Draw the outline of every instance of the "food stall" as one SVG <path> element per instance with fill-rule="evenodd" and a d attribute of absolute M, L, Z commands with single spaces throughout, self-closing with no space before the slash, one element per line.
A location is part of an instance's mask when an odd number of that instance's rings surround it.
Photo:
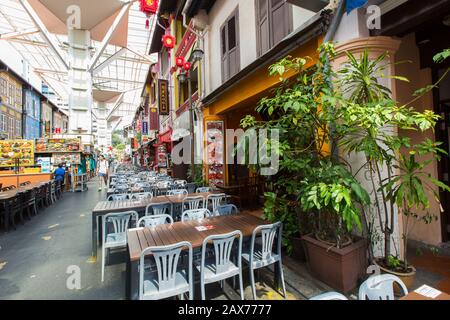
<path fill-rule="evenodd" d="M 49 181 L 51 178 L 51 173 L 42 173 L 40 166 L 36 165 L 34 157 L 35 146 L 33 140 L 0 140 L 0 184 L 4 187 L 13 185 L 17 186 L 24 182 L 29 181 L 33 183 Z"/>

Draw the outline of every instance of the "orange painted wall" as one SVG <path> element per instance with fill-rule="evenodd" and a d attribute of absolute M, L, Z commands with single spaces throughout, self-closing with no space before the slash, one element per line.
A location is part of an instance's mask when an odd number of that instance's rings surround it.
<path fill-rule="evenodd" d="M 52 179 L 52 174 L 48 173 L 46 174 L 20 174 L 19 177 L 19 184 L 24 182 L 29 181 L 32 183 L 43 182 L 47 182 Z M 0 175 L 0 183 L 2 183 L 4 187 L 8 186 L 13 185 L 17 187 L 17 175 Z"/>

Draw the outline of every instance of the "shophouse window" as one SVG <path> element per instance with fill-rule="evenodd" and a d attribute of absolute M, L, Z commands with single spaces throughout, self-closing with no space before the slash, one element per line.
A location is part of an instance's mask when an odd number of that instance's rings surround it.
<path fill-rule="evenodd" d="M 4 96 L 7 96 L 7 82 L 4 78 L 0 78 L 0 94 Z"/>
<path fill-rule="evenodd" d="M 257 42 L 258 56 L 262 55 L 271 49 L 275 46 L 292 31 L 293 27 L 292 16 L 292 6 L 285 0 L 256 0 L 256 13 L 257 35 Z"/>
<path fill-rule="evenodd" d="M 225 82 L 235 75 L 240 71 L 240 62 L 239 39 L 239 19 L 238 10 L 236 9 L 228 19 L 224 23 L 221 28 L 221 52 L 222 78 L 222 82 Z"/>
<path fill-rule="evenodd" d="M 2 114 L 0 116 L 0 131 L 3 132 L 7 132 L 7 120 L 6 115 Z"/>
<path fill-rule="evenodd" d="M 20 120 L 16 120 L 16 136 L 19 137 L 20 137 L 22 133 L 21 126 L 21 122 Z"/>
<path fill-rule="evenodd" d="M 9 84 L 9 90 L 8 97 L 9 103 L 12 107 L 14 105 L 15 93 L 15 86 L 13 84 Z"/>
<path fill-rule="evenodd" d="M 8 131 L 10 139 L 13 139 L 15 136 L 15 119 L 11 117 L 9 117 L 9 124 Z"/>

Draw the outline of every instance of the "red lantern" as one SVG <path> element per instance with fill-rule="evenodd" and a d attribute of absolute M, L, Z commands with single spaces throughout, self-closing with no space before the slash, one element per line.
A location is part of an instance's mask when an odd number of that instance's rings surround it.
<path fill-rule="evenodd" d="M 185 70 L 188 71 L 191 69 L 191 63 L 189 62 L 185 62 L 183 67 L 184 67 Z"/>
<path fill-rule="evenodd" d="M 176 63 L 177 67 L 183 67 L 185 63 L 184 57 L 177 57 L 176 59 Z"/>
<path fill-rule="evenodd" d="M 168 35 L 164 35 L 162 38 L 163 46 L 167 49 L 169 50 L 174 48 L 176 41 L 175 37 L 169 34 Z"/>
<path fill-rule="evenodd" d="M 150 15 L 153 15 L 157 13 L 158 5 L 158 0 L 140 0 L 140 10 L 144 13 L 145 13 L 147 17 L 146 23 L 146 27 L 148 30 L 149 26 L 149 19 Z"/>

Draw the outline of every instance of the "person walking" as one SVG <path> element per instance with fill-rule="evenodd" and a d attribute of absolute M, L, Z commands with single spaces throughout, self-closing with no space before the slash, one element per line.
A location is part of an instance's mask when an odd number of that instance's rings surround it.
<path fill-rule="evenodd" d="M 97 169 L 98 167 L 97 171 L 99 178 L 100 185 L 99 186 L 99 191 L 103 190 L 102 189 L 102 183 L 104 182 L 105 185 L 104 188 L 106 191 L 108 183 L 108 178 L 109 164 L 105 157 L 102 154 L 98 163 Z"/>

